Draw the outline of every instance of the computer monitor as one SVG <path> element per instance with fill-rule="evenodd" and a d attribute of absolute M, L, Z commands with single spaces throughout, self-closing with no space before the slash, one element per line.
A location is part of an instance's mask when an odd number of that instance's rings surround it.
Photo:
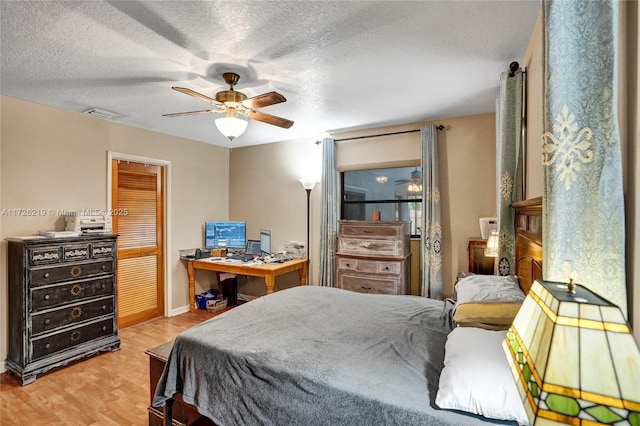
<path fill-rule="evenodd" d="M 247 240 L 247 245 L 245 253 L 247 254 L 260 255 L 261 253 L 261 241 L 259 240 Z"/>
<path fill-rule="evenodd" d="M 270 230 L 260 229 L 260 249 L 262 253 L 266 254 L 270 254 L 271 252 L 271 232 Z"/>
<path fill-rule="evenodd" d="M 205 248 L 216 249 L 244 249 L 246 244 L 246 223 L 243 221 L 205 221 Z"/>

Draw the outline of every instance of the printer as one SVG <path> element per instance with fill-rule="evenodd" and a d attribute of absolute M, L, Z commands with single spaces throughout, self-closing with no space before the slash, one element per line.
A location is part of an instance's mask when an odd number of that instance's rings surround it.
<path fill-rule="evenodd" d="M 89 215 L 72 214 L 68 215 L 65 215 L 65 231 L 72 231 L 81 234 L 112 234 L 112 219 L 110 215 L 103 214 L 95 215 Z"/>

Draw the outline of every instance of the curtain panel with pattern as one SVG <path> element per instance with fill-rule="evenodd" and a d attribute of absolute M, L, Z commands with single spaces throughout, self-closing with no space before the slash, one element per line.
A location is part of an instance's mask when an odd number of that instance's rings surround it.
<path fill-rule="evenodd" d="M 321 220 L 320 243 L 319 286 L 335 287 L 335 260 L 337 233 L 338 213 L 337 185 L 338 179 L 336 151 L 336 146 L 334 138 L 324 138 L 323 141 L 321 190 L 322 208 Z"/>
<path fill-rule="evenodd" d="M 619 306 L 626 316 L 627 304 L 625 277 L 625 241 L 621 151 L 617 112 L 618 36 L 618 2 L 614 0 L 588 1 L 578 0 L 544 1 L 543 9 L 545 106 L 543 144 L 544 186 L 543 233 L 544 249 L 543 272 L 546 280 L 567 282 L 571 278 Z"/>

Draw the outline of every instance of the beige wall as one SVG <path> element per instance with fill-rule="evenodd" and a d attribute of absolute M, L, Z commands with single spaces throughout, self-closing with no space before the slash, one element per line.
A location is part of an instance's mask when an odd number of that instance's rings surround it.
<path fill-rule="evenodd" d="M 169 314 L 188 310 L 188 290 L 185 266 L 178 256 L 178 249 L 200 247 L 203 243 L 203 222 L 209 218 L 226 218 L 228 214 L 228 186 L 229 166 L 227 149 L 157 133 L 2 96 L 0 100 L 1 116 L 0 151 L 0 209 L 106 209 L 108 195 L 107 152 L 112 151 L 129 155 L 157 159 L 169 162 L 170 175 L 168 183 L 171 199 L 168 206 L 169 220 L 167 275 L 170 287 Z M 0 217 L 0 331 L 0 371 L 4 370 L 7 342 L 7 310 L 6 237 L 35 234 L 40 230 L 64 229 L 64 217 L 50 214 L 35 217 L 13 216 L 7 213 Z M 206 274 L 200 274 L 198 288 L 207 287 L 210 279 Z"/>
<path fill-rule="evenodd" d="M 541 162 L 542 156 L 542 137 L 544 124 L 543 59 L 543 34 L 541 14 L 540 13 L 534 27 L 522 65 L 526 72 L 526 148 L 525 152 L 526 158 L 526 192 L 525 199 L 535 198 L 543 195 L 543 170 Z"/>
<path fill-rule="evenodd" d="M 450 295 L 458 271 L 466 271 L 468 266 L 467 247 L 468 238 L 480 236 L 478 217 L 495 215 L 495 114 L 478 115 L 446 119 L 427 124 L 444 124 L 446 129 L 438 133 L 438 137 L 442 199 L 443 244 L 443 278 L 445 296 Z M 294 239 L 304 241 L 306 237 L 306 195 L 298 180 L 308 170 L 320 170 L 321 146 L 313 140 L 301 140 L 234 149 L 231 154 L 230 175 L 230 218 L 247 221 L 249 236 L 256 234 L 261 226 L 272 230 L 272 245 L 282 244 L 283 240 Z M 396 164 L 420 164 L 421 142 L 419 132 L 400 135 L 337 142 L 337 160 L 339 170 L 351 170 L 367 167 L 384 167 Z M 318 276 L 320 217 L 320 184 L 313 189 L 311 200 L 311 283 L 317 284 Z M 392 132 L 418 128 L 421 123 L 410 126 L 391 127 L 372 130 L 331 135 L 339 140 L 348 137 Z M 241 292 L 252 295 L 264 294 L 264 286 L 250 284 Z M 282 286 L 289 285 L 284 278 L 277 283 Z"/>
<path fill-rule="evenodd" d="M 315 143 L 317 139 L 305 139 L 231 149 L 230 156 L 229 196 L 229 218 L 233 220 L 244 220 L 247 224 L 247 239 L 259 239 L 259 229 L 269 229 L 271 233 L 271 251 L 275 252 L 284 249 L 284 241 L 306 241 L 306 219 L 307 195 L 298 179 L 312 177 L 320 181 L 322 146 Z M 319 249 L 320 184 L 317 184 L 310 194 L 310 225 L 311 283 L 316 285 L 317 268 L 316 255 Z M 239 292 L 244 295 L 257 296 L 267 294 L 263 279 L 249 277 L 248 284 L 242 276 L 239 285 Z M 276 290 L 298 285 L 298 274 L 294 272 L 276 278 Z"/>

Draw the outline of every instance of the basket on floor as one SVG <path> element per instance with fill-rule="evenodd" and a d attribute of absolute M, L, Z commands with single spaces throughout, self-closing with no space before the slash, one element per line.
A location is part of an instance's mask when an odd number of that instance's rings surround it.
<path fill-rule="evenodd" d="M 216 312 L 224 310 L 227 306 L 227 299 L 224 299 L 220 300 L 207 300 L 206 305 L 206 307 L 207 311 L 212 312 Z"/>

